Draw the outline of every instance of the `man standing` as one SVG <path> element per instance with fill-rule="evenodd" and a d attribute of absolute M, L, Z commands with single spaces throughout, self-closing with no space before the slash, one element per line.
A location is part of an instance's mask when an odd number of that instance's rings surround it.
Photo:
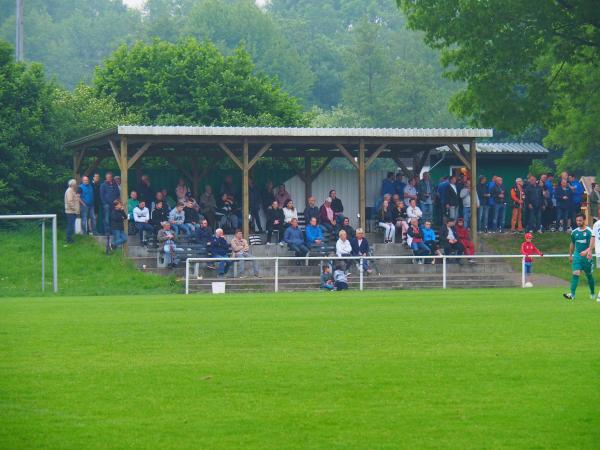
<path fill-rule="evenodd" d="M 542 190 L 536 180 L 535 176 L 530 175 L 528 184 L 525 189 L 525 202 L 527 213 L 527 231 L 532 232 L 539 231 L 541 224 L 541 213 L 543 198 Z"/>
<path fill-rule="evenodd" d="M 488 183 L 486 177 L 482 175 L 479 178 L 479 182 L 477 186 L 477 192 L 480 203 L 478 211 L 478 231 L 483 232 L 488 232 L 489 212 L 489 208 L 488 201 L 490 196 L 489 191 Z"/>
<path fill-rule="evenodd" d="M 151 187 L 150 177 L 147 175 L 142 175 L 137 191 L 138 195 L 138 201 L 145 201 L 149 205 L 154 200 L 155 196 L 152 188 Z"/>
<path fill-rule="evenodd" d="M 423 218 L 426 220 L 432 220 L 433 212 L 433 187 L 431 182 L 430 177 L 428 172 L 424 172 L 421 180 L 418 185 L 418 199 L 420 208 L 423 213 Z"/>
<path fill-rule="evenodd" d="M 111 212 L 113 208 L 113 204 L 115 200 L 119 199 L 120 195 L 120 190 L 114 181 L 112 172 L 107 172 L 105 176 L 105 181 L 100 188 L 100 194 L 102 206 L 103 222 L 103 230 L 106 235 L 110 235 Z"/>
<path fill-rule="evenodd" d="M 93 177 L 93 183 L 92 181 L 93 191 L 93 199 L 94 203 L 93 210 L 94 208 L 95 221 L 93 230 L 94 234 L 100 234 L 104 232 L 102 224 L 100 220 L 100 211 L 102 203 L 100 193 L 101 181 L 100 174 L 95 173 Z"/>
<path fill-rule="evenodd" d="M 75 224 L 76 218 L 80 211 L 80 202 L 75 179 L 71 179 L 68 183 L 68 187 L 64 195 L 64 204 L 67 221 L 66 234 L 66 240 L 68 244 L 73 243 L 73 235 L 75 232 Z"/>
<path fill-rule="evenodd" d="M 87 176 L 82 176 L 82 182 L 77 191 L 79 195 L 82 229 L 83 234 L 96 233 L 96 218 L 94 210 L 94 189 Z"/>
<path fill-rule="evenodd" d="M 569 248 L 569 260 L 572 265 L 572 273 L 571 288 L 569 293 L 564 293 L 563 297 L 568 300 L 574 300 L 581 272 L 582 271 L 585 273 L 590 291 L 590 298 L 595 299 L 595 284 L 592 272 L 592 253 L 594 244 L 593 239 L 592 230 L 585 225 L 585 216 L 581 213 L 576 214 L 576 221 L 577 227 L 571 233 L 571 242 Z"/>
<path fill-rule="evenodd" d="M 459 200 L 459 194 L 458 189 L 456 183 L 456 176 L 452 175 L 449 179 L 449 183 L 446 188 L 445 199 L 445 207 L 448 212 L 448 217 L 455 220 L 458 214 Z"/>
<path fill-rule="evenodd" d="M 514 232 L 523 232 L 523 209 L 525 201 L 525 194 L 523 188 L 523 181 L 520 177 L 515 180 L 515 184 L 511 190 L 511 198 L 513 205 L 512 215 L 511 222 L 511 230 L 514 234 Z"/>
<path fill-rule="evenodd" d="M 503 184 L 503 179 L 500 177 L 496 177 L 494 185 L 490 190 L 490 194 L 493 201 L 493 218 L 492 225 L 493 231 L 503 232 L 502 231 L 504 227 L 506 206 L 506 190 Z"/>
<path fill-rule="evenodd" d="M 470 229 L 472 209 L 471 200 L 471 189 L 469 180 L 466 179 L 460 192 L 460 197 L 462 201 L 463 208 L 464 224 L 466 229 Z M 479 206 L 479 200 L 480 199 L 476 198 L 476 203 L 474 206 L 475 212 Z"/>
<path fill-rule="evenodd" d="M 251 217 L 251 229 L 255 231 L 258 227 L 258 233 L 263 233 L 263 230 L 260 217 L 260 208 L 262 199 L 261 194 L 259 190 L 255 185 L 253 180 L 249 178 L 249 206 Z"/>

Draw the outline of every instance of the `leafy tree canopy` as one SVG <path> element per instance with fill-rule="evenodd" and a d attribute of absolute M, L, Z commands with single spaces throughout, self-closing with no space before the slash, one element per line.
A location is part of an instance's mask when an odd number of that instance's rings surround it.
<path fill-rule="evenodd" d="M 513 133 L 519 133 L 533 126 L 549 129 L 549 134 L 546 143 L 566 149 L 559 163 L 560 168 L 586 167 L 597 161 L 600 148 L 600 123 L 597 119 L 600 106 L 600 64 L 600 11 L 597 0 L 559 0 L 555 1 L 487 0 L 397 0 L 407 16 L 411 27 L 424 31 L 428 44 L 442 51 L 442 61 L 451 79 L 467 82 L 465 88 L 453 98 L 452 109 L 473 124 L 494 127 Z"/>
<path fill-rule="evenodd" d="M 200 43 L 194 39 L 189 38 L 175 44 L 156 39 L 150 44 L 139 42 L 130 48 L 121 45 L 95 74 L 94 83 L 97 95 L 110 97 L 124 106 L 129 113 L 140 114 L 144 123 L 152 124 L 191 125 L 195 124 L 214 125 L 250 125 L 291 126 L 305 124 L 305 118 L 297 100 L 285 92 L 269 77 L 256 74 L 249 53 L 243 48 L 239 48 L 231 55 L 224 57 L 215 46 L 208 42 Z"/>

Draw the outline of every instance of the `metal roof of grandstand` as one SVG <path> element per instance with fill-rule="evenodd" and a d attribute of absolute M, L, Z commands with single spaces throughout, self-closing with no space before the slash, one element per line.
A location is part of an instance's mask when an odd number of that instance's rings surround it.
<path fill-rule="evenodd" d="M 479 142 L 477 145 L 477 153 L 503 154 L 548 154 L 549 150 L 537 143 L 483 143 Z M 445 152 L 451 151 L 447 146 L 443 146 L 436 149 L 438 150 L 436 151 Z"/>
<path fill-rule="evenodd" d="M 312 128 L 288 127 L 223 127 L 201 126 L 118 126 L 118 134 L 133 135 L 167 135 L 220 136 L 274 136 L 307 137 L 311 136 L 350 137 L 492 137 L 492 129 L 434 128 Z"/>

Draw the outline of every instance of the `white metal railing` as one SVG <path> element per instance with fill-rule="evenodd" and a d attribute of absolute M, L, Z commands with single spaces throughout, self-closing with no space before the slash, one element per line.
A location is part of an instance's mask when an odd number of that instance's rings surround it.
<path fill-rule="evenodd" d="M 447 290 L 447 259 L 521 259 L 521 286 L 525 288 L 526 276 L 525 256 L 512 254 L 506 255 L 484 254 L 478 255 L 442 255 L 414 256 L 410 255 L 398 256 L 386 255 L 376 256 L 347 256 L 339 257 L 335 256 L 297 257 L 286 256 L 266 257 L 250 257 L 244 258 L 222 257 L 212 258 L 208 257 L 202 258 L 187 258 L 185 266 L 185 293 L 189 295 L 190 271 L 191 264 L 195 265 L 194 273 L 198 274 L 199 266 L 200 263 L 215 263 L 222 261 L 233 263 L 241 261 L 274 261 L 274 291 L 279 292 L 279 261 L 300 261 L 307 262 L 312 260 L 317 261 L 356 260 L 359 264 L 359 287 L 361 291 L 364 290 L 364 269 L 363 262 L 374 260 L 404 260 L 429 259 L 442 260 L 442 288 Z M 569 254 L 546 254 L 542 257 L 535 255 L 531 255 L 532 258 L 568 258 Z"/>

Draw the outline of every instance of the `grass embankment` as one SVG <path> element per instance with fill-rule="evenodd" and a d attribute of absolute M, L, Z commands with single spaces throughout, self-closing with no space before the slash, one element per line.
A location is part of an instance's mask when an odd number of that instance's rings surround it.
<path fill-rule="evenodd" d="M 91 237 L 75 236 L 75 244 L 65 246 L 64 234 L 60 233 L 58 241 L 58 271 L 59 295 L 115 295 L 181 292 L 181 287 L 171 278 L 140 272 L 118 251 L 108 256 L 104 254 L 103 250 Z M 0 297 L 9 296 L 23 296 L 42 295 L 41 286 L 41 229 L 26 223 L 19 232 L 0 230 Z M 52 258 L 51 233 L 47 226 L 46 245 L 46 296 L 53 296 L 52 289 Z"/>
<path fill-rule="evenodd" d="M 486 247 L 496 253 L 503 254 L 520 254 L 520 248 L 524 239 L 522 234 L 517 234 L 505 233 L 499 234 L 486 234 L 480 235 Z M 535 234 L 533 241 L 537 248 L 545 254 L 568 254 L 570 239 L 570 234 L 557 232 L 551 233 Z M 566 280 L 570 280 L 572 272 L 568 258 L 534 258 L 534 274 L 544 274 L 551 275 Z M 521 261 L 516 259 L 511 259 L 509 262 L 517 271 L 521 271 Z M 585 276 L 580 278 L 586 285 Z M 596 280 L 599 281 L 596 270 Z"/>
<path fill-rule="evenodd" d="M 372 448 L 597 448 L 600 441 L 600 389 L 596 380 L 600 369 L 600 305 L 591 300 L 566 303 L 556 290 L 493 289 L 483 290 L 271 294 L 208 296 L 103 297 L 40 299 L 31 298 L 3 299 L 0 303 L 0 448 L 94 449 L 99 448 L 289 448 L 357 449 Z"/>

